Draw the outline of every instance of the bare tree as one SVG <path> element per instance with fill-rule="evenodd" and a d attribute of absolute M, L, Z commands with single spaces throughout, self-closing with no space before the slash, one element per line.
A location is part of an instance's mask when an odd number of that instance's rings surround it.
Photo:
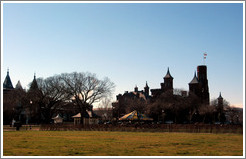
<path fill-rule="evenodd" d="M 215 115 L 216 111 L 216 107 L 212 105 L 208 106 L 206 105 L 202 105 L 198 110 L 200 114 L 202 117 L 202 122 L 205 123 L 211 123 L 215 121 L 216 119 L 216 113 Z"/>
<path fill-rule="evenodd" d="M 49 78 L 43 79 L 41 78 L 37 79 L 38 87 L 39 85 L 39 90 L 41 91 L 39 99 L 39 105 L 41 112 L 42 117 L 44 118 L 44 122 L 48 124 L 51 120 L 52 116 L 56 113 L 58 108 L 65 102 L 67 96 L 66 95 L 64 86 L 60 76 L 58 75 L 54 75 L 56 76 L 47 77 Z"/>
<path fill-rule="evenodd" d="M 102 99 L 102 100 L 97 109 L 97 115 L 101 116 L 103 120 L 112 120 L 113 115 L 111 103 L 112 103 L 110 99 L 109 98 L 106 98 Z"/>
<path fill-rule="evenodd" d="M 95 74 L 87 73 L 80 73 L 75 72 L 71 73 L 67 73 L 61 74 L 61 77 L 66 93 L 71 100 L 74 101 L 78 108 L 81 114 L 81 124 L 83 124 L 83 117 L 86 113 L 86 110 L 91 110 L 92 108 L 92 104 L 98 102 L 102 99 L 107 97 L 110 96 L 114 88 L 114 84 L 108 79 L 110 78 L 104 78 L 103 80 L 99 80 L 96 76 Z"/>
<path fill-rule="evenodd" d="M 125 102 L 126 106 L 126 112 L 129 113 L 135 110 L 140 113 L 145 113 L 147 102 L 145 99 L 141 98 L 128 98 L 128 100 L 127 98 Z"/>
<path fill-rule="evenodd" d="M 210 105 L 214 107 L 215 108 L 214 111 L 215 120 L 220 122 L 223 123 L 226 121 L 226 110 L 230 110 L 227 108 L 230 108 L 230 106 L 229 102 L 224 99 L 223 100 L 223 105 L 219 105 L 218 100 L 219 99 L 213 99 L 210 103 Z"/>
<path fill-rule="evenodd" d="M 147 106 L 148 114 L 156 120 L 158 120 L 162 119 L 162 121 L 167 120 L 172 120 L 177 123 L 190 122 L 192 118 L 199 106 L 199 104 L 197 96 L 191 93 L 190 94 L 189 96 L 186 95 L 182 89 L 173 89 L 175 90 L 170 90 L 163 93 L 158 97 L 154 100 Z"/>

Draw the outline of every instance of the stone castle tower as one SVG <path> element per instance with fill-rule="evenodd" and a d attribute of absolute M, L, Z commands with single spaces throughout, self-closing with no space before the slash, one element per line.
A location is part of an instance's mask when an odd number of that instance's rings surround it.
<path fill-rule="evenodd" d="M 223 97 L 221 96 L 221 92 L 218 98 L 217 97 L 218 103 L 218 107 L 219 111 L 223 112 L 223 105 L 224 105 L 223 101 Z"/>
<path fill-rule="evenodd" d="M 147 80 L 146 82 L 146 86 L 144 87 L 144 91 L 147 96 L 149 96 L 149 87 L 147 83 Z"/>
<path fill-rule="evenodd" d="M 173 78 L 170 73 L 169 71 L 169 67 L 166 75 L 164 78 L 164 83 L 161 83 L 161 89 L 165 91 L 164 92 L 168 90 L 173 90 Z"/>
<path fill-rule="evenodd" d="M 165 92 L 170 90 L 171 92 L 173 89 L 173 78 L 170 73 L 169 68 L 168 68 L 167 72 L 163 79 L 164 79 L 164 83 L 160 83 L 161 87 L 161 89 L 151 89 L 151 94 L 152 92 L 153 98 L 154 98 L 160 95 Z"/>
<path fill-rule="evenodd" d="M 197 73 L 198 77 L 196 77 L 196 72 L 192 80 L 189 84 L 189 89 L 190 93 L 193 93 L 199 97 L 202 104 L 204 104 L 208 105 L 209 103 L 209 90 L 208 86 L 207 71 L 207 66 L 205 65 L 201 65 L 197 67 Z"/>
<path fill-rule="evenodd" d="M 3 86 L 3 90 L 6 91 L 14 89 L 13 84 L 12 86 L 12 82 L 9 75 L 9 68 L 7 71 L 7 74 L 4 81 Z"/>

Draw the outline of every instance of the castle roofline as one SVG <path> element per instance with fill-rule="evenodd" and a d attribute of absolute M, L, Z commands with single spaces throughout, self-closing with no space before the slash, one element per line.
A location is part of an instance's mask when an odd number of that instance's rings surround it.
<path fill-rule="evenodd" d="M 221 91 L 220 94 L 218 98 L 223 98 L 221 95 Z"/>
<path fill-rule="evenodd" d="M 28 90 L 33 90 L 38 89 L 38 85 L 36 79 L 36 73 L 34 73 L 34 78 L 30 86 L 30 89 Z"/>
<path fill-rule="evenodd" d="M 148 83 L 147 85 L 147 81 L 146 80 L 146 84 L 145 88 L 149 88 Z"/>
<path fill-rule="evenodd" d="M 172 78 L 173 80 L 173 78 L 170 73 L 169 68 L 168 66 L 168 70 L 166 76 L 163 78 Z"/>
<path fill-rule="evenodd" d="M 194 74 L 194 76 L 190 83 L 188 84 L 198 84 L 199 83 L 198 79 L 196 75 L 196 71 Z"/>
<path fill-rule="evenodd" d="M 20 79 L 17 83 L 15 88 L 18 89 L 23 89 L 21 84 L 20 81 Z"/>
<path fill-rule="evenodd" d="M 3 84 L 3 89 L 14 89 L 14 88 L 11 81 L 9 74 L 9 68 L 7 71 L 7 74 Z"/>

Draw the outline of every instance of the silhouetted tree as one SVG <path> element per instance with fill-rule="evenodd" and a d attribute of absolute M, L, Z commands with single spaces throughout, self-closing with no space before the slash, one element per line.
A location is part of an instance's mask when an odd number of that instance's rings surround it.
<path fill-rule="evenodd" d="M 206 123 L 211 123 L 215 122 L 216 118 L 216 113 L 215 115 L 216 111 L 216 107 L 212 105 L 208 106 L 209 105 L 201 105 L 203 106 L 199 107 L 198 111 L 201 116 L 201 122 Z"/>
<path fill-rule="evenodd" d="M 210 105 L 214 107 L 214 115 L 215 121 L 220 121 L 218 122 L 224 123 L 226 120 L 225 111 L 229 106 L 230 108 L 229 104 L 230 106 L 229 102 L 224 99 L 223 100 L 223 105 L 219 105 L 218 103 L 218 99 L 213 99 L 210 103 Z"/>
<path fill-rule="evenodd" d="M 67 98 L 65 91 L 64 83 L 63 83 L 61 78 L 60 75 L 55 75 L 44 79 L 40 78 L 38 79 L 37 80 L 38 85 L 41 92 L 39 97 L 39 101 L 38 101 L 41 112 L 42 118 L 43 118 L 45 123 L 49 123 L 57 111 L 58 108 L 60 108 Z"/>
<path fill-rule="evenodd" d="M 126 99 L 125 103 L 126 105 L 126 112 L 129 113 L 135 110 L 140 113 L 145 113 L 146 109 L 147 101 L 144 99 L 140 97 L 141 98 L 130 98 Z"/>
<path fill-rule="evenodd" d="M 168 120 L 172 120 L 177 123 L 190 122 L 191 122 L 193 116 L 197 110 L 199 106 L 199 101 L 197 96 L 193 94 L 192 93 L 188 96 L 182 94 L 183 90 L 179 89 L 173 89 L 175 90 L 170 90 L 163 93 L 148 105 L 147 111 L 150 116 L 156 120 L 163 120 L 161 121 Z"/>
<path fill-rule="evenodd" d="M 99 101 L 104 98 L 111 96 L 111 94 L 114 88 L 114 84 L 108 79 L 110 78 L 104 78 L 103 80 L 99 80 L 96 76 L 95 74 L 87 73 L 80 73 L 75 72 L 71 73 L 67 73 L 61 74 L 61 79 L 62 79 L 66 94 L 68 98 L 69 99 L 76 103 L 77 107 L 81 114 L 81 124 L 83 124 L 83 115 L 86 114 L 86 110 L 91 110 L 92 108 L 92 104 Z"/>
<path fill-rule="evenodd" d="M 112 120 L 113 116 L 112 117 L 113 113 L 112 111 L 111 100 L 109 98 L 106 98 L 102 99 L 102 100 L 97 109 L 96 114 L 102 117 L 103 120 Z"/>

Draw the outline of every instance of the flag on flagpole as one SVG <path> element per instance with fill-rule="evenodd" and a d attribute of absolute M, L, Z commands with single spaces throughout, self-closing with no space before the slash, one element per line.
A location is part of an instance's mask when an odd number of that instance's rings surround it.
<path fill-rule="evenodd" d="M 207 53 L 205 51 L 204 55 L 204 59 L 206 59 Z"/>

